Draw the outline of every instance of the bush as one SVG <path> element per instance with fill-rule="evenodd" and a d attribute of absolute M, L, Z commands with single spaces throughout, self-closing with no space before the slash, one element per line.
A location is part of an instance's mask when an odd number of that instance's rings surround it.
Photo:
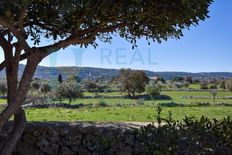
<path fill-rule="evenodd" d="M 102 101 L 101 101 L 95 106 L 100 107 L 108 107 L 109 106 L 106 102 Z"/>
<path fill-rule="evenodd" d="M 230 117 L 219 120 L 215 119 L 211 120 L 203 116 L 199 120 L 195 120 L 187 117 L 181 122 L 174 121 L 173 122 L 171 112 L 168 119 L 162 119 L 161 114 L 162 109 L 159 107 L 157 118 L 158 126 L 153 124 L 143 127 L 138 130 L 138 136 L 141 142 L 141 151 L 145 151 L 145 154 L 211 154 L 221 154 L 219 155 L 227 154 L 231 154 L 232 150 L 232 121 Z M 164 121 L 163 125 L 160 124 Z"/>

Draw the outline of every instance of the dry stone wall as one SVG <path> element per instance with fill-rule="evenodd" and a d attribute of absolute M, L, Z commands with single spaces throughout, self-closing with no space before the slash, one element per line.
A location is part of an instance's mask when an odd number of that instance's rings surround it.
<path fill-rule="evenodd" d="M 16 155 L 122 155 L 143 154 L 143 150 L 141 147 L 141 143 L 138 136 L 136 134 L 136 130 L 134 130 L 140 126 L 138 125 L 123 123 L 102 124 L 92 123 L 57 123 L 29 123 L 28 124 L 21 139 L 19 141 L 17 145 L 13 154 Z M 8 124 L 4 129 L 0 135 L 0 139 L 2 139 L 9 133 L 12 128 L 12 124 Z"/>

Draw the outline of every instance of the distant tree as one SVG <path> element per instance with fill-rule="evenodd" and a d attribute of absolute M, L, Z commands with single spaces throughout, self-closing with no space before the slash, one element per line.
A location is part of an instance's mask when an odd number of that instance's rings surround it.
<path fill-rule="evenodd" d="M 149 79 L 146 74 L 142 71 L 127 69 L 121 69 L 118 74 L 117 78 L 116 78 L 120 85 L 120 90 L 123 92 L 127 92 L 127 93 L 129 97 L 134 96 L 135 96 L 136 91 L 138 93 L 141 93 L 145 91 L 145 86 L 148 84 L 149 80 Z"/>
<path fill-rule="evenodd" d="M 147 86 L 146 84 L 145 90 L 147 95 L 150 95 L 152 97 L 156 97 L 154 96 L 160 95 L 162 87 L 161 86 L 161 85 L 156 83 L 152 81 L 151 80 Z"/>
<path fill-rule="evenodd" d="M 58 82 L 61 83 L 63 82 L 62 74 L 59 74 L 58 78 Z"/>
<path fill-rule="evenodd" d="M 34 80 L 31 84 L 31 87 L 33 91 L 38 91 L 40 88 L 40 82 L 38 80 Z"/>
<path fill-rule="evenodd" d="M 84 82 L 84 87 L 87 92 L 93 92 L 98 91 L 98 86 L 96 82 L 89 80 Z"/>
<path fill-rule="evenodd" d="M 175 82 L 184 82 L 185 80 L 185 78 L 184 77 L 180 77 L 176 76 L 178 77 L 174 77 L 172 81 Z"/>
<path fill-rule="evenodd" d="M 232 92 L 232 80 L 226 80 L 225 84 L 226 86 L 226 88 L 227 90 Z"/>
<path fill-rule="evenodd" d="M 184 82 L 183 85 L 185 88 L 189 88 L 190 84 L 189 82 Z"/>
<path fill-rule="evenodd" d="M 68 77 L 67 81 L 81 82 L 81 78 L 80 80 L 79 76 L 75 75 L 72 75 Z"/>
<path fill-rule="evenodd" d="M 220 82 L 220 88 L 222 89 L 226 89 L 226 83 L 224 79 L 223 78 Z"/>
<path fill-rule="evenodd" d="M 210 89 L 218 89 L 218 87 L 216 83 L 214 83 L 210 85 Z"/>
<path fill-rule="evenodd" d="M 4 96 L 7 94 L 7 83 L 3 81 L 1 81 L 0 84 L 0 93 L 3 97 Z"/>
<path fill-rule="evenodd" d="M 47 82 L 43 82 L 41 85 L 40 90 L 40 92 L 44 94 L 44 97 L 46 97 L 47 93 L 51 91 L 52 88 L 51 87 Z"/>
<path fill-rule="evenodd" d="M 192 77 L 188 76 L 190 77 L 186 77 L 185 81 L 189 83 L 189 84 L 193 84 L 193 80 Z"/>
<path fill-rule="evenodd" d="M 200 88 L 203 89 L 208 89 L 209 88 L 208 85 L 208 81 L 204 80 L 203 79 L 200 83 Z"/>
<path fill-rule="evenodd" d="M 200 84 L 200 80 L 199 79 L 195 79 L 194 82 L 194 84 Z"/>
<path fill-rule="evenodd" d="M 160 82 L 165 83 L 166 82 L 164 78 L 159 76 L 157 78 L 157 83 Z"/>
<path fill-rule="evenodd" d="M 213 96 L 213 101 L 215 102 L 216 101 L 216 97 L 218 93 L 219 92 L 215 89 L 211 89 L 213 90 L 210 90 L 210 92 Z"/>
<path fill-rule="evenodd" d="M 55 95 L 61 100 L 62 99 L 67 99 L 69 100 L 69 104 L 70 104 L 75 100 L 78 98 L 82 98 L 83 96 L 83 94 L 80 88 L 76 82 L 63 82 L 63 83 L 59 85 L 55 91 Z"/>

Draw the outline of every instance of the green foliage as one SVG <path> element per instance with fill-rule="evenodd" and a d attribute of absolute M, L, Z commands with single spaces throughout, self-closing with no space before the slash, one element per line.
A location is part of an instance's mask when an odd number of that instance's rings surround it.
<path fill-rule="evenodd" d="M 116 79 L 117 81 L 120 85 L 120 90 L 123 92 L 127 92 L 129 96 L 135 96 L 135 93 L 143 93 L 145 91 L 145 87 L 146 85 L 149 81 L 149 79 L 146 74 L 142 71 L 126 69 L 121 69 L 117 78 Z"/>
<path fill-rule="evenodd" d="M 44 94 L 44 95 L 48 95 L 46 94 L 51 91 L 52 87 L 46 82 L 47 83 L 43 82 L 40 87 L 40 92 Z"/>
<path fill-rule="evenodd" d="M 98 86 L 96 82 L 89 80 L 84 82 L 84 87 L 87 92 L 97 92 L 98 90 Z"/>
<path fill-rule="evenodd" d="M 209 85 L 208 81 L 204 80 L 200 82 L 200 88 L 203 89 L 208 89 L 209 88 L 208 85 Z"/>
<path fill-rule="evenodd" d="M 174 77 L 172 81 L 175 82 L 184 82 L 185 80 L 185 78 L 183 77 Z"/>
<path fill-rule="evenodd" d="M 227 90 L 232 92 L 232 80 L 228 80 L 225 82 L 226 88 Z"/>
<path fill-rule="evenodd" d="M 222 89 L 226 89 L 226 84 L 225 80 L 221 80 L 220 83 L 220 88 Z"/>
<path fill-rule="evenodd" d="M 185 78 L 185 81 L 189 83 L 189 84 L 193 84 L 193 80 L 192 77 L 189 76 Z"/>
<path fill-rule="evenodd" d="M 20 21 L 18 21 L 21 9 L 23 6 L 27 6 L 27 15 L 24 20 L 25 32 L 25 38 L 30 38 L 36 44 L 40 43 L 42 36 L 56 40 L 65 38 L 74 32 L 77 33 L 81 31 L 80 35 L 83 37 L 89 33 L 84 33 L 85 29 L 88 32 L 92 32 L 91 29 L 98 29 L 103 28 L 95 35 L 104 42 L 108 42 L 112 39 L 111 32 L 116 32 L 123 38 L 130 41 L 134 47 L 138 38 L 145 36 L 147 40 L 151 39 L 160 42 L 171 37 L 179 38 L 183 35 L 181 29 L 188 28 L 193 25 L 198 25 L 199 21 L 204 21 L 208 16 L 208 8 L 212 1 L 213 0 L 196 0 L 192 1 L 188 0 L 175 0 L 171 1 L 161 0 L 144 0 L 140 1 L 136 0 L 119 1 L 97 0 L 36 0 L 20 0 L 16 1 L 0 0 L 0 16 L 2 16 L 9 20 L 13 25 L 18 26 Z M 85 45 L 91 44 L 96 47 L 98 45 L 93 41 L 86 44 Z M 118 29 L 107 30 L 116 26 Z M 117 26 L 121 24 L 123 26 Z"/>
<path fill-rule="evenodd" d="M 230 154 L 232 151 L 232 121 L 230 117 L 219 120 L 215 119 L 211 120 L 206 117 L 202 116 L 198 121 L 192 118 L 186 117 L 181 123 L 177 121 L 172 121 L 172 114 L 170 113 L 168 119 L 163 119 L 161 115 L 162 108 L 157 108 L 157 114 L 158 112 L 157 118 L 158 126 L 152 124 L 147 126 L 142 127 L 139 131 L 138 136 L 142 142 L 142 149 L 148 154 Z M 163 124 L 161 124 L 163 120 Z"/>
<path fill-rule="evenodd" d="M 160 95 L 162 87 L 161 85 L 157 84 L 153 81 L 150 81 L 149 85 L 146 85 L 145 90 L 148 96 L 149 95 L 152 97 L 156 97 L 154 96 Z"/>
<path fill-rule="evenodd" d="M 31 84 L 31 88 L 35 91 L 39 90 L 40 88 L 40 82 L 38 80 L 34 80 Z"/>
<path fill-rule="evenodd" d="M 58 78 L 58 82 L 61 83 L 63 82 L 62 74 L 59 74 Z"/>
<path fill-rule="evenodd" d="M 80 86 L 75 82 L 64 82 L 58 86 L 53 93 L 54 93 L 54 97 L 55 97 L 61 100 L 63 99 L 67 99 L 69 100 L 69 104 L 72 104 L 70 103 L 78 98 L 82 98 L 83 96 L 83 94 L 81 90 L 80 91 Z"/>

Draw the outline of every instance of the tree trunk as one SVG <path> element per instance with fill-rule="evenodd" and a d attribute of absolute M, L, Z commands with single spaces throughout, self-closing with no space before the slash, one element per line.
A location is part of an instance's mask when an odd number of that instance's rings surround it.
<path fill-rule="evenodd" d="M 35 55 L 36 53 L 31 57 L 29 57 L 21 79 L 19 83 L 17 78 L 18 74 L 18 69 L 19 61 L 14 61 L 14 59 L 9 59 L 13 57 L 9 57 L 5 58 L 7 60 L 6 71 L 8 86 L 8 96 L 7 100 L 8 102 L 8 106 L 1 112 L 0 117 L 0 133 L 2 128 L 7 122 L 14 114 L 14 127 L 13 131 L 9 134 L 0 150 L 0 155 L 10 155 L 22 134 L 26 125 L 26 118 L 24 110 L 20 106 L 25 102 L 30 85 L 31 82 L 35 71 L 37 66 L 42 59 L 41 55 Z"/>
<path fill-rule="evenodd" d="M 69 97 L 69 104 L 70 106 L 72 102 L 72 98 L 70 97 Z"/>
<path fill-rule="evenodd" d="M 21 108 L 19 108 L 17 112 L 14 115 L 14 128 L 13 130 L 5 141 L 3 148 L 1 148 L 1 152 L 0 155 L 10 155 L 21 136 L 26 126 L 26 120 L 25 111 Z"/>

